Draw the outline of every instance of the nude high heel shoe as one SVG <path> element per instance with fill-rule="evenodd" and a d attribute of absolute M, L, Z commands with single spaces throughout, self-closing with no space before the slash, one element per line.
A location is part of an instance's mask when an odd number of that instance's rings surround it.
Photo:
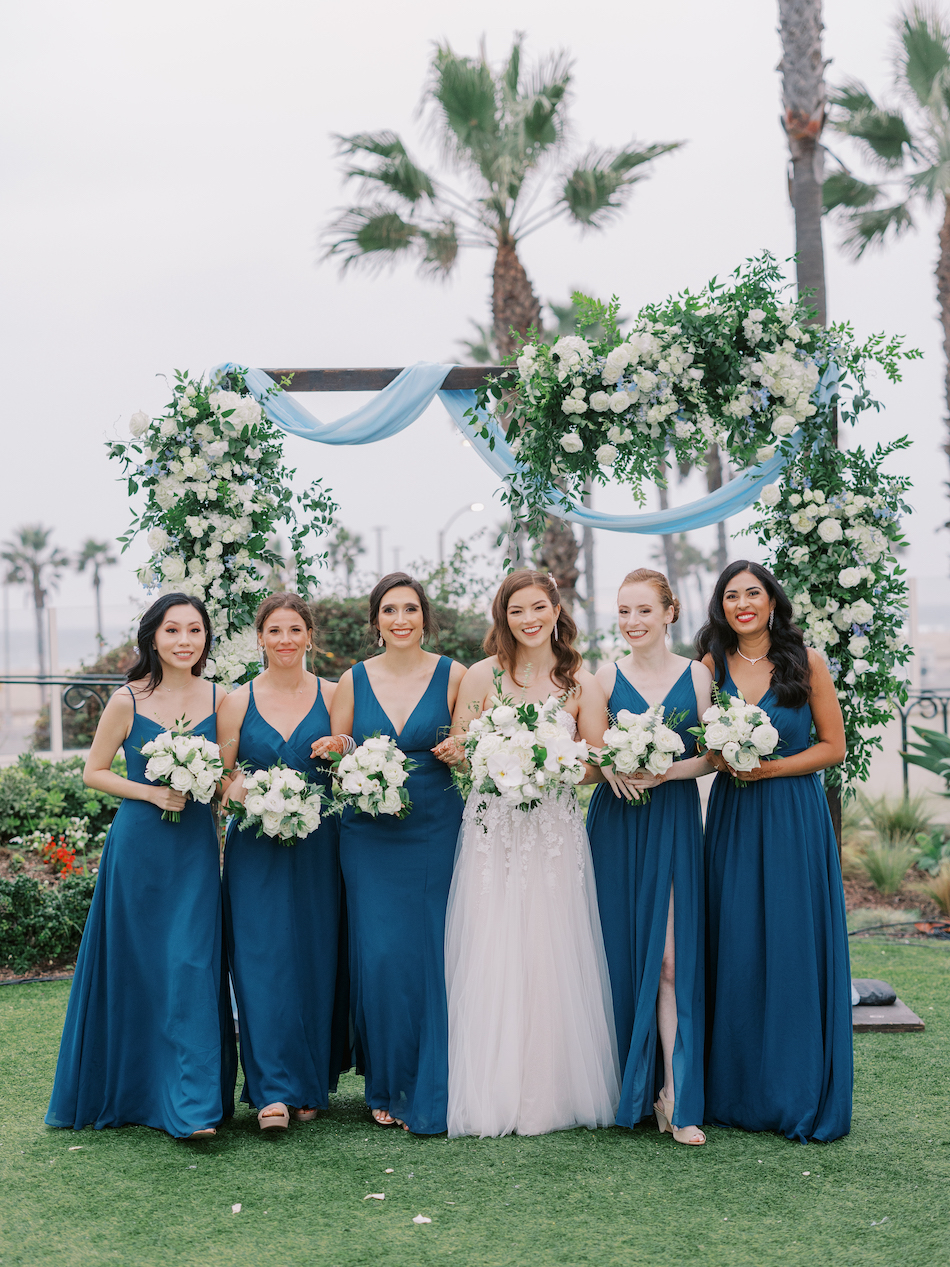
<path fill-rule="evenodd" d="M 672 1118 L 674 1110 L 674 1101 L 666 1099 L 661 1091 L 659 1097 L 654 1106 L 659 1133 L 669 1132 L 673 1137 L 675 1142 L 688 1145 L 699 1146 L 706 1143 L 706 1136 L 698 1127 L 694 1128 L 689 1127 L 677 1128 L 672 1125 Z"/>

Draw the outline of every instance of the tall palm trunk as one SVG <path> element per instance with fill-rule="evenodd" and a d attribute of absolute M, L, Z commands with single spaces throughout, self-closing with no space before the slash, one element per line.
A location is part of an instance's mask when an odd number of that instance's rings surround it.
<path fill-rule="evenodd" d="M 589 649 L 587 658 L 590 665 L 595 668 L 599 660 L 597 619 L 596 618 L 596 594 L 594 544 L 593 530 L 589 525 L 585 525 L 582 534 L 582 552 L 584 563 L 585 595 L 585 609 Z M 584 505 L 589 508 L 592 503 L 590 479 L 585 484 L 583 499 Z"/>
<path fill-rule="evenodd" d="M 501 358 L 509 356 L 515 349 L 515 341 L 511 333 L 512 329 L 525 336 L 532 326 L 540 328 L 540 305 L 526 272 L 517 254 L 515 241 L 506 233 L 500 233 L 493 274 L 492 312 L 495 341 Z"/>
<path fill-rule="evenodd" d="M 41 575 L 38 569 L 32 568 L 32 583 L 36 632 L 38 672 L 42 676 L 45 672 L 45 642 L 44 629 L 45 591 L 41 582 Z"/>
<path fill-rule="evenodd" d="M 564 520 L 554 516 L 548 516 L 539 554 L 540 563 L 554 578 L 559 590 L 562 604 L 571 613 L 576 599 L 576 585 L 580 572 L 576 565 L 579 552 L 579 546 L 571 525 Z"/>
<path fill-rule="evenodd" d="M 947 409 L 946 424 L 950 429 L 950 198 L 945 197 L 945 206 L 943 222 L 939 234 L 939 253 L 936 271 L 937 289 L 941 323 L 943 330 L 943 344 L 945 356 L 945 401 Z M 944 451 L 950 455 L 950 439 L 944 444 Z"/>
<path fill-rule="evenodd" d="M 811 301 L 817 310 L 816 321 L 823 326 L 826 322 L 825 280 L 821 224 L 823 171 L 822 152 L 819 142 L 826 116 L 826 99 L 821 41 L 821 0 L 779 0 L 780 28 L 783 50 L 780 68 L 783 78 L 784 127 L 788 138 L 792 164 L 790 192 L 795 218 L 798 290 L 812 290 Z"/>

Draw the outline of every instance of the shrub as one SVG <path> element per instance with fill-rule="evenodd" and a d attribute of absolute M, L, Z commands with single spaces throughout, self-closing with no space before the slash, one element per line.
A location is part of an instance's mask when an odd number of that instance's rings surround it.
<path fill-rule="evenodd" d="M 907 872 L 914 863 L 918 855 L 918 847 L 903 840 L 893 841 L 885 837 L 878 837 L 876 841 L 866 844 L 858 857 L 859 864 L 883 897 L 891 896 L 898 891 Z"/>
<path fill-rule="evenodd" d="M 921 887 L 933 899 L 944 914 L 950 916 L 950 859 L 944 861 L 933 878 L 923 882 Z"/>
<path fill-rule="evenodd" d="M 863 795 L 859 795 L 859 800 L 867 821 L 880 839 L 889 843 L 914 844 L 919 833 L 930 832 L 933 814 L 924 809 L 922 796 L 892 800 L 885 796 L 872 800 Z"/>
<path fill-rule="evenodd" d="M 67 876 L 54 887 L 43 886 L 39 881 L 21 875 L 12 881 L 0 879 L 0 965 L 19 973 L 25 972 L 43 963 L 75 954 L 78 949 L 95 886 L 95 877 Z"/>
<path fill-rule="evenodd" d="M 119 802 L 117 798 L 84 786 L 82 779 L 83 759 L 77 756 L 55 763 L 28 753 L 21 755 L 16 765 L 0 771 L 0 842 L 38 830 L 58 833 L 66 830 L 74 818 L 87 818 L 90 832 L 94 835 L 108 828 Z M 125 774 L 124 760 L 118 757 L 112 768 Z"/>
<path fill-rule="evenodd" d="M 920 855 L 917 860 L 917 867 L 935 876 L 940 870 L 945 860 L 950 861 L 950 840 L 947 839 L 945 826 L 937 826 L 928 833 L 919 833 L 915 839 L 920 851 Z"/>

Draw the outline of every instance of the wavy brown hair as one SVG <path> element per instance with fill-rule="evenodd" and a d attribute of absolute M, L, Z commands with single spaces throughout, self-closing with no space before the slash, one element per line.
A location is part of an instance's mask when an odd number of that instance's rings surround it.
<path fill-rule="evenodd" d="M 522 569 L 509 574 L 498 589 L 492 604 L 492 626 L 486 635 L 482 646 L 489 656 L 496 656 L 501 666 L 518 686 L 522 685 L 515 676 L 515 668 L 518 644 L 508 622 L 507 609 L 514 595 L 525 587 L 536 586 L 543 590 L 554 608 L 560 607 L 555 630 L 557 637 L 552 634 L 550 645 L 555 658 L 555 666 L 551 676 L 554 682 L 568 693 L 576 688 L 576 675 L 583 663 L 582 657 L 573 644 L 578 632 L 572 617 L 562 606 L 558 589 L 550 574 L 532 570 Z"/>
<path fill-rule="evenodd" d="M 262 601 L 255 615 L 255 630 L 260 641 L 266 622 L 276 610 L 293 610 L 301 619 L 309 631 L 312 650 L 305 657 L 305 668 L 309 663 L 309 656 L 320 651 L 316 643 L 314 618 L 312 610 L 307 602 L 298 594 L 291 592 L 278 592 L 270 595 Z M 267 654 L 261 650 L 262 663 L 267 667 Z"/>

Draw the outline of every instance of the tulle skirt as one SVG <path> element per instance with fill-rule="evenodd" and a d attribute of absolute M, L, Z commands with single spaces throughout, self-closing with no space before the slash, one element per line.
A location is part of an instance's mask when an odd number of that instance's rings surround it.
<path fill-rule="evenodd" d="M 448 1132 L 450 1136 L 534 1135 L 581 1126 L 591 1128 L 613 1124 L 621 1089 L 610 989 L 588 839 L 573 796 L 549 797 L 526 813 L 493 798 L 477 822 L 473 795 L 465 811 L 447 910 L 446 959 L 449 1041 Z"/>

